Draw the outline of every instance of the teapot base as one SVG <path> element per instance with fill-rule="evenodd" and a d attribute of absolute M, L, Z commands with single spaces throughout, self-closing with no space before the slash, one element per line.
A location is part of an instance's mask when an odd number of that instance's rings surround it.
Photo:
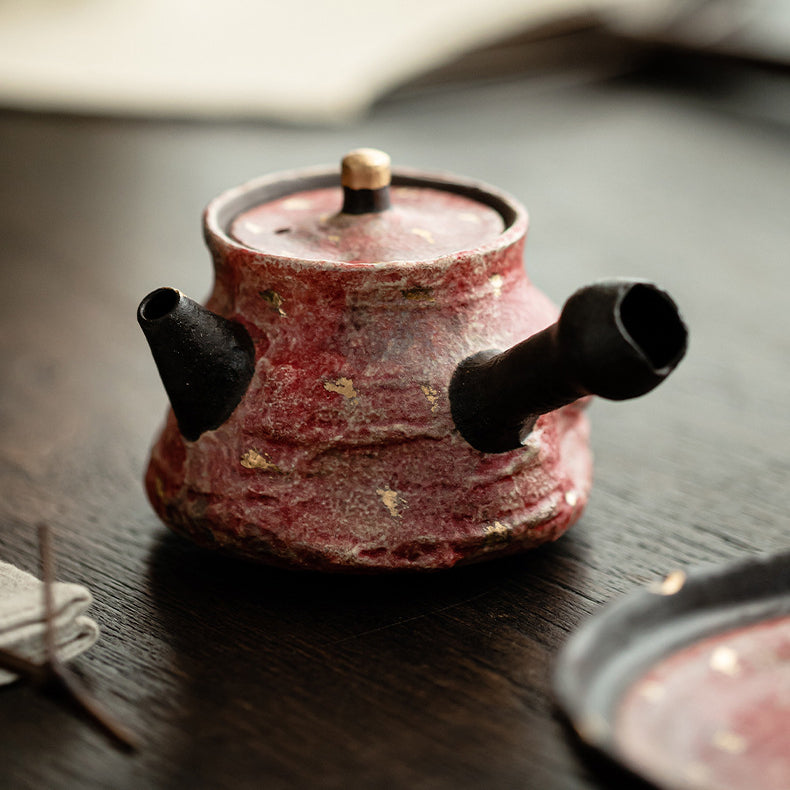
<path fill-rule="evenodd" d="M 351 573 L 440 570 L 518 553 L 558 538 L 579 518 L 590 495 L 592 461 L 588 443 L 588 421 L 581 408 L 573 405 L 544 416 L 525 448 L 493 457 L 469 450 L 479 463 L 471 495 L 469 469 L 458 463 L 437 470 L 432 446 L 424 458 L 413 444 L 405 449 L 412 474 L 415 464 L 424 464 L 424 474 L 411 477 L 420 483 L 409 488 L 376 484 L 370 450 L 343 453 L 344 474 L 337 476 L 348 487 L 340 492 L 325 479 L 288 480 L 288 496 L 279 499 L 276 490 L 283 477 L 264 456 L 246 457 L 245 472 L 267 481 L 268 486 L 244 493 L 226 478 L 218 493 L 184 480 L 179 437 L 169 424 L 153 455 L 146 476 L 146 487 L 155 511 L 171 529 L 201 546 L 265 564 L 304 570 Z M 397 469 L 396 448 L 387 447 L 387 463 Z M 311 486 L 317 482 L 327 494 L 312 496 Z M 209 433 L 199 440 L 208 444 L 214 439 Z M 219 460 L 213 471 L 220 469 L 228 467 Z M 222 443 L 218 438 L 215 450 L 221 453 Z M 461 441 L 456 437 L 447 437 L 448 443 Z"/>

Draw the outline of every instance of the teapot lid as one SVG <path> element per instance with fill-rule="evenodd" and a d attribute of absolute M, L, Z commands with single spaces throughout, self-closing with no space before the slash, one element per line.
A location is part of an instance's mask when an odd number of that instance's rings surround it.
<path fill-rule="evenodd" d="M 231 222 L 229 232 L 233 239 L 253 249 L 280 256 L 310 260 L 325 260 L 359 263 L 394 261 L 423 261 L 475 249 L 496 239 L 507 227 L 502 214 L 493 207 L 467 194 L 415 183 L 413 179 L 392 177 L 389 155 L 374 149 L 357 149 L 344 157 L 336 185 L 298 191 L 261 203 L 238 214 Z"/>

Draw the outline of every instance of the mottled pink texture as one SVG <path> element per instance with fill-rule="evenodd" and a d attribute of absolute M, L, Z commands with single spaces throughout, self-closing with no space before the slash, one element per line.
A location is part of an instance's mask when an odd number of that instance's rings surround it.
<path fill-rule="evenodd" d="M 436 569 L 519 551 L 556 538 L 580 516 L 588 496 L 591 474 L 587 419 L 576 404 L 543 416 L 523 449 L 491 456 L 472 449 L 457 433 L 450 416 L 447 387 L 455 365 L 480 349 L 506 348 L 555 321 L 557 309 L 527 281 L 522 259 L 527 216 L 515 202 L 516 218 L 509 228 L 474 251 L 445 255 L 429 261 L 358 263 L 294 259 L 253 250 L 234 240 L 216 222 L 222 196 L 206 212 L 206 236 L 215 262 L 216 284 L 207 307 L 246 326 L 256 346 L 256 371 L 244 398 L 226 423 L 191 443 L 182 438 L 171 413 L 153 452 L 145 483 L 154 508 L 170 526 L 200 543 L 267 562 L 308 568 L 349 570 Z"/>
<path fill-rule="evenodd" d="M 343 201 L 343 190 L 338 186 L 297 193 L 253 208 L 239 215 L 232 224 L 229 235 L 256 250 L 309 260 L 328 260 L 352 262 L 421 261 L 461 251 L 474 249 L 497 238 L 503 230 L 503 219 L 496 210 L 469 197 L 435 189 L 395 186 L 390 189 L 392 207 L 384 212 L 355 215 L 338 213 Z"/>
<path fill-rule="evenodd" d="M 787 790 L 790 786 L 790 617 L 785 616 L 715 635 L 682 649 L 661 661 L 630 688 L 617 712 L 617 742 L 629 764 L 665 786 L 699 788 L 703 790 Z"/>

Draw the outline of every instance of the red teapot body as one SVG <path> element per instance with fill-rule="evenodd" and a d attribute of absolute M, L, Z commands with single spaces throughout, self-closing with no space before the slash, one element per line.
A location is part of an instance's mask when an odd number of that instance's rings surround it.
<path fill-rule="evenodd" d="M 569 330 L 556 330 L 558 311 L 529 281 L 522 262 L 528 216 L 518 202 L 488 185 L 444 175 L 395 170 L 390 186 L 351 188 L 352 198 L 370 208 L 387 188 L 386 206 L 373 211 L 347 212 L 349 185 L 340 185 L 336 168 L 278 174 L 246 184 L 215 199 L 204 213 L 205 234 L 215 267 L 215 286 L 204 310 L 173 289 L 161 289 L 145 298 L 138 313 L 174 407 L 153 449 L 145 480 L 149 498 L 160 517 L 176 531 L 204 545 L 265 562 L 303 568 L 352 571 L 444 568 L 523 550 L 559 536 L 580 516 L 590 492 L 591 470 L 585 396 L 594 391 L 582 383 L 549 382 L 570 366 L 562 355 L 546 366 L 530 362 L 538 345 L 554 355 Z M 668 311 L 675 344 L 650 361 L 652 372 L 676 363 L 685 348 L 685 329 L 666 294 L 637 296 L 638 335 L 645 310 Z M 509 414 L 535 377 L 562 391 Z M 516 360 L 489 359 L 536 336 L 544 338 Z M 198 370 L 181 370 L 184 358 L 198 359 Z M 216 393 L 231 395 L 215 409 L 210 404 Z M 210 316 L 208 330 L 190 315 Z M 216 335 L 217 353 L 202 347 Z M 497 431 L 507 438 L 485 445 Z M 635 300 L 631 284 L 622 298 Z M 176 382 L 168 382 L 174 364 Z"/>

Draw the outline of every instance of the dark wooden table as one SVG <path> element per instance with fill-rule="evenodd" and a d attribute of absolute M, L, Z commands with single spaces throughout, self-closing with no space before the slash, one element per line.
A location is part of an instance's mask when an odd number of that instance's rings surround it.
<path fill-rule="evenodd" d="M 556 655 L 569 633 L 606 603 L 676 568 L 776 551 L 790 544 L 790 308 L 790 133 L 790 76 L 714 63 L 658 80 L 658 70 L 607 82 L 515 81 L 392 99 L 353 128 L 309 130 L 247 123 L 172 123 L 0 114 L 0 251 L 3 275 L 0 322 L 0 557 L 35 572 L 37 522 L 44 519 L 54 529 L 60 578 L 89 585 L 102 635 L 96 646 L 73 663 L 101 699 L 144 739 L 141 752 L 127 757 L 79 720 L 21 684 L 0 689 L 0 785 L 4 788 L 571 788 L 583 790 L 613 786 L 607 769 L 579 753 L 553 705 L 550 678 Z M 638 402 L 593 405 L 596 484 L 587 514 L 561 541 L 526 556 L 430 576 L 374 578 L 322 577 L 242 565 L 200 551 L 169 534 L 150 510 L 140 483 L 148 448 L 165 412 L 165 397 L 135 317 L 136 303 L 152 288 L 169 283 L 200 299 L 210 289 L 211 273 L 198 222 L 203 205 L 221 189 L 268 171 L 334 160 L 358 144 L 389 149 L 396 163 L 461 172 L 500 185 L 527 203 L 533 221 L 526 262 L 532 278 L 558 303 L 581 284 L 614 274 L 652 278 L 668 288 L 680 304 L 693 333 L 689 355 L 666 385 Z"/>

